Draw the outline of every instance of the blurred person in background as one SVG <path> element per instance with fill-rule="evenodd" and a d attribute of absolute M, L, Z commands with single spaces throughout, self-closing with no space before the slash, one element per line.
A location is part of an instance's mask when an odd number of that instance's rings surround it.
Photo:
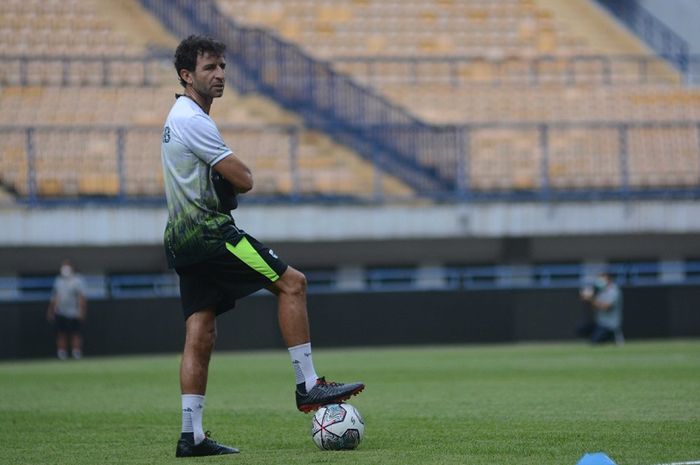
<path fill-rule="evenodd" d="M 70 338 L 71 355 L 75 359 L 82 359 L 82 347 L 83 343 L 82 332 L 82 326 L 86 316 L 87 303 L 84 290 L 83 278 L 76 273 L 69 259 L 64 259 L 60 268 L 60 274 L 55 278 L 51 298 L 47 312 L 47 318 L 49 322 L 54 323 L 56 331 L 56 341 L 57 357 L 61 360 L 68 359 L 68 343 Z"/>
<path fill-rule="evenodd" d="M 590 319 L 577 327 L 577 334 L 581 337 L 588 338 L 591 343 L 596 344 L 608 342 L 615 342 L 622 345 L 624 339 L 622 333 L 623 296 L 621 290 L 608 273 L 604 272 L 598 274 L 592 286 L 584 287 L 580 293 L 580 297 L 587 305 L 591 313 Z"/>

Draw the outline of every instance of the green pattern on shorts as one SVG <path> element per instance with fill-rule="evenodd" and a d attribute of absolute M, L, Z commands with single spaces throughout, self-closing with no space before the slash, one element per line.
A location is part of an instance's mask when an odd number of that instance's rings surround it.
<path fill-rule="evenodd" d="M 249 242 L 245 236 L 235 246 L 227 242 L 226 247 L 231 253 L 253 269 L 266 277 L 273 282 L 277 280 L 279 276 L 260 255 L 256 249 Z"/>

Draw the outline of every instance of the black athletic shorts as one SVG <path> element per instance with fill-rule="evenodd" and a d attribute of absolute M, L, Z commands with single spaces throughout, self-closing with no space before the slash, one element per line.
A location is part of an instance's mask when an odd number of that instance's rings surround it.
<path fill-rule="evenodd" d="M 77 318 L 70 318 L 62 315 L 56 314 L 55 317 L 55 321 L 56 331 L 60 333 L 80 334 L 82 327 L 81 320 Z"/>
<path fill-rule="evenodd" d="M 277 280 L 287 270 L 287 265 L 270 249 L 248 234 L 244 233 L 236 239 L 236 243 L 226 242 L 225 251 L 209 259 L 189 266 L 176 268 L 180 281 L 180 290 L 183 313 L 186 320 L 192 314 L 205 308 L 215 306 L 217 316 L 233 308 L 237 300 L 266 287 Z"/>

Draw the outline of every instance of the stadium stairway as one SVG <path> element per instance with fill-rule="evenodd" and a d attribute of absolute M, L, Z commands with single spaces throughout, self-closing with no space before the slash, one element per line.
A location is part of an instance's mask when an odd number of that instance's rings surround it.
<path fill-rule="evenodd" d="M 654 53 L 638 38 L 606 12 L 597 4 L 589 0 L 568 0 L 563 2 L 556 0 L 533 0 L 538 6 L 549 11 L 573 34 L 580 37 L 585 37 L 590 48 L 593 52 L 609 55 L 646 55 Z M 674 68 L 666 62 L 658 62 L 651 71 L 656 75 L 663 75 L 671 83 L 680 83 L 680 77 Z"/>
<path fill-rule="evenodd" d="M 135 0 L 115 2 L 92 2 L 77 0 L 62 2 L 12 1 L 0 5 L 0 30 L 19 44 L 16 51 L 9 50 L 0 55 L 0 169 L 0 185 L 3 203 L 35 197 L 46 200 L 100 197 L 162 198 L 163 186 L 159 157 L 153 156 L 163 118 L 172 102 L 172 95 L 180 90 L 170 60 L 177 40 Z M 238 153 L 242 154 L 257 174 L 256 193 L 251 198 L 285 198 L 293 195 L 320 198 L 352 198 L 358 191 L 374 192 L 378 183 L 386 196 L 411 196 L 411 189 L 390 174 L 377 174 L 372 164 L 327 136 L 303 127 L 300 118 L 262 95 L 251 92 L 242 94 L 229 87 L 220 105 L 214 106 L 212 113 Z M 54 32 L 63 31 L 69 21 L 83 37 L 95 36 L 91 41 L 53 44 L 49 41 L 35 43 L 29 48 L 26 30 L 34 30 L 41 40 L 50 38 Z M 99 38 L 109 46 L 86 54 Z M 43 55 L 55 47 L 55 56 Z M 34 153 L 29 155 L 29 137 Z M 123 155 L 123 166 L 116 165 Z M 141 104 L 134 110 L 134 101 Z"/>
<path fill-rule="evenodd" d="M 196 3 L 180 0 L 166 4 L 152 0 L 142 0 L 142 4 L 157 16 L 175 34 L 181 36 L 193 31 L 218 37 L 228 44 L 232 67 L 236 68 L 234 82 L 242 93 L 252 88 L 272 98 L 283 106 L 301 115 L 306 125 L 324 132 L 360 154 L 377 168 L 391 173 L 420 193 L 445 191 L 454 183 L 453 164 L 445 167 L 423 163 L 423 156 L 439 161 L 445 158 L 429 152 L 437 150 L 433 139 L 428 147 L 419 146 L 419 138 L 454 140 L 457 136 L 445 128 L 433 128 L 384 98 L 335 71 L 330 64 L 314 59 L 296 45 L 285 41 L 263 29 L 241 26 L 224 15 L 214 0 L 202 0 Z M 405 137 L 400 140 L 395 136 L 398 131 L 413 138 L 408 144 Z M 268 60 L 273 55 L 277 60 Z"/>
<path fill-rule="evenodd" d="M 315 53 L 330 54 L 328 46 L 319 52 L 308 44 L 309 34 L 289 27 L 290 21 L 308 13 L 312 19 L 311 36 L 348 39 L 347 26 L 379 13 L 388 14 L 400 3 L 390 0 L 314 2 L 250 2 L 233 21 L 221 13 L 224 5 L 242 3 L 238 0 L 161 2 L 153 0 L 114 2 L 12 0 L 0 5 L 0 29 L 16 40 L 28 40 L 26 31 L 38 27 L 37 37 L 47 39 L 55 29 L 64 31 L 63 17 L 84 36 L 107 37 L 105 55 L 149 57 L 153 50 L 171 49 L 177 41 L 167 30 L 177 30 L 179 36 L 196 31 L 230 39 L 232 78 L 239 91 L 230 93 L 233 103 L 215 107 L 215 117 L 224 124 L 263 126 L 308 126 L 297 135 L 273 136 L 264 144 L 245 143 L 243 150 L 271 146 L 275 155 L 285 153 L 281 147 L 298 144 L 297 158 L 305 173 L 290 175 L 288 163 L 258 154 L 264 194 L 321 194 L 332 191 L 350 196 L 359 190 L 375 190 L 377 179 L 383 180 L 383 192 L 400 197 L 413 191 L 453 193 L 459 187 L 461 173 L 468 170 L 463 185 L 482 190 L 536 190 L 542 188 L 542 144 L 535 125 L 555 121 L 584 123 L 588 120 L 626 125 L 650 120 L 696 124 L 698 93 L 673 83 L 679 79 L 668 66 L 651 63 L 669 76 L 670 85 L 658 81 L 653 85 L 601 85 L 597 80 L 576 83 L 556 82 L 531 87 L 527 82 L 476 85 L 387 83 L 375 85 L 357 76 L 337 72 L 338 65 L 321 60 Z M 405 49 L 434 54 L 460 50 L 459 20 L 453 24 L 444 12 L 459 13 L 483 31 L 471 38 L 489 50 L 502 49 L 514 54 L 516 71 L 528 66 L 529 53 L 553 52 L 560 59 L 577 52 L 630 53 L 645 49 L 639 42 L 589 1 L 518 0 L 457 2 L 447 0 L 430 2 L 407 1 L 399 19 L 386 26 Z M 142 127 L 159 125 L 167 103 L 131 115 L 123 101 L 125 97 L 150 100 L 177 87 L 170 72 L 159 73 L 155 83 L 145 84 L 144 73 L 128 73 L 128 67 L 111 66 L 108 84 L 100 74 L 100 62 L 79 67 L 61 83 L 62 62 L 44 63 L 38 59 L 23 68 L 29 82 L 21 82 L 22 60 L 15 60 L 0 68 L 0 108 L 20 108 L 0 114 L 4 124 L 112 124 L 121 120 Z M 616 158 L 623 132 L 590 132 L 579 126 L 568 132 L 585 137 L 550 133 L 559 158 L 548 166 L 551 186 L 586 188 L 621 185 L 622 169 L 609 170 L 598 182 L 592 149 L 578 140 L 590 137 L 603 140 L 610 158 Z M 697 179 L 677 167 L 697 158 L 692 126 L 687 125 L 643 135 L 640 131 L 624 133 L 632 148 L 647 136 L 659 147 L 681 146 L 678 159 L 669 170 L 666 161 L 650 152 L 630 156 L 629 168 L 638 166 L 634 158 L 650 160 L 627 178 L 628 182 L 656 186 L 697 186 Z M 26 180 L 26 159 L 24 135 L 13 134 L 2 144 L 2 182 L 11 187 Z M 118 182 L 113 176 L 71 182 L 70 190 L 53 180 L 41 181 L 41 191 L 50 197 L 72 192 L 114 196 Z M 138 195 L 161 192 L 162 179 L 154 178 L 151 190 L 143 191 L 141 179 L 128 175 L 149 170 L 138 145 L 147 141 L 139 135 L 125 141 L 137 162 L 127 165 L 127 193 Z M 492 122 L 530 125 L 529 132 L 483 129 L 468 142 L 471 167 L 459 167 L 461 126 Z M 496 27 L 514 27 L 527 46 L 521 51 L 495 39 L 498 34 L 482 32 Z M 431 46 L 421 39 L 443 26 L 456 33 L 450 49 L 436 42 Z M 120 108 L 101 113 L 90 106 L 92 96 L 103 94 Z M 69 101 L 87 101 L 78 114 L 65 101 L 56 107 L 48 96 L 59 88 Z M 99 141 L 86 145 L 103 159 L 116 156 Z M 85 43 L 64 43 L 66 55 L 84 56 Z M 583 181 L 573 178 L 578 166 L 590 166 Z M 43 42 L 33 49 L 23 42 L 19 49 L 34 52 L 52 44 Z M 143 4 L 156 14 L 164 26 L 142 11 Z M 286 43 L 276 33 L 299 39 L 301 44 Z M 257 28 L 256 21 L 277 27 L 279 31 Z M 40 105 L 16 105 L 17 96 Z M 587 161 L 577 160 L 575 146 L 581 147 Z M 418 27 L 414 43 L 403 42 Z M 369 52 L 386 53 L 386 49 L 369 47 Z M 661 177 L 650 174 L 658 168 L 665 173 Z M 489 52 L 483 58 L 493 65 Z"/>
<path fill-rule="evenodd" d="M 606 64 L 586 71 L 587 62 L 581 62 L 581 76 L 594 76 L 571 85 L 566 79 L 533 87 L 528 82 L 476 85 L 432 84 L 421 87 L 413 83 L 402 88 L 393 83 L 375 86 L 358 76 L 339 74 L 336 61 L 348 53 L 362 53 L 379 58 L 420 53 L 429 56 L 483 49 L 483 59 L 507 64 L 511 57 L 523 62 L 527 73 L 528 59 L 551 56 L 562 60 L 564 73 L 569 72 L 573 63 L 564 61 L 577 54 L 606 56 L 641 52 L 650 57 L 649 50 L 602 11 L 586 0 L 567 2 L 520 0 L 452 2 L 395 2 L 388 0 L 313 2 L 298 1 L 261 3 L 238 0 L 179 2 L 179 18 L 172 18 L 173 12 L 158 11 L 158 1 L 144 0 L 171 28 L 193 28 L 230 38 L 230 43 L 238 48 L 240 69 L 248 84 L 301 115 L 308 124 L 355 148 L 374 163 L 389 169 L 421 192 L 453 192 L 465 186 L 482 191 L 538 191 L 547 185 L 542 180 L 542 143 L 536 128 L 521 136 L 522 131 L 492 131 L 501 142 L 478 143 L 483 137 L 471 137 L 467 178 L 461 178 L 460 158 L 464 157 L 462 126 L 469 124 L 544 124 L 557 121 L 578 124 L 611 122 L 621 125 L 643 121 L 682 121 L 693 133 L 697 93 L 678 86 L 681 77 L 669 66 L 655 60 L 646 65 L 646 72 L 655 75 L 655 85 L 625 85 L 626 74 L 613 75 L 614 85 L 604 82 Z M 580 162 L 565 153 L 547 169 L 551 187 L 617 189 L 628 184 L 641 187 L 698 185 L 696 177 L 689 178 L 676 168 L 665 168 L 662 158 L 644 154 L 635 158 L 651 160 L 649 166 L 628 163 L 640 172 L 627 175 L 622 169 L 595 168 L 595 158 Z M 573 158 L 572 166 L 592 166 L 583 181 L 575 179 L 575 170 L 560 160 Z M 655 139 L 668 138 L 668 146 L 677 143 L 676 130 L 656 131 Z M 576 137 L 565 136 L 556 147 L 577 143 Z M 620 144 L 610 144 L 609 158 L 616 159 Z M 694 159 L 697 148 L 684 151 L 681 159 Z M 597 137 L 603 132 L 578 129 L 573 131 Z M 451 43 L 438 41 L 443 31 L 449 31 Z M 655 177 L 648 174 L 658 168 L 665 174 Z"/>
<path fill-rule="evenodd" d="M 163 25 L 151 15 L 145 14 L 138 0 L 122 0 L 116 1 L 100 2 L 95 5 L 99 10 L 100 15 L 110 22 L 115 29 L 121 31 L 131 41 L 143 49 L 156 48 L 172 51 L 177 45 L 177 39 L 167 32 Z"/>

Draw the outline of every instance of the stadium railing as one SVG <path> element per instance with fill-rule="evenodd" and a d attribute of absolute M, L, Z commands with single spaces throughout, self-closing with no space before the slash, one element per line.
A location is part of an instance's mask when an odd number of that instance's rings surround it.
<path fill-rule="evenodd" d="M 282 105 L 299 113 L 309 126 L 320 129 L 346 144 L 373 163 L 375 167 L 385 170 L 402 179 L 421 195 L 439 200 L 447 198 L 494 198 L 493 191 L 484 196 L 470 188 L 467 175 L 469 168 L 468 137 L 479 128 L 472 126 L 429 124 L 348 76 L 335 70 L 331 63 L 315 59 L 294 44 L 287 42 L 268 30 L 240 25 L 221 12 L 213 0 L 187 1 L 142 0 L 142 4 L 152 11 L 179 37 L 195 32 L 208 34 L 219 38 L 228 44 L 230 61 L 235 69 L 233 82 L 242 91 L 254 89 L 273 98 Z M 495 193 L 496 198 L 529 199 L 613 197 L 697 195 L 699 185 L 677 188 L 673 186 L 660 190 L 631 188 L 628 182 L 623 128 L 619 156 L 621 176 L 618 186 L 611 189 L 584 191 L 562 191 L 561 195 L 550 187 L 544 165 L 540 182 L 534 189 L 507 189 Z"/>
<path fill-rule="evenodd" d="M 629 85 L 670 84 L 673 75 L 659 67 L 662 57 L 651 55 L 571 55 L 563 56 L 541 55 L 534 57 L 487 58 L 479 56 L 343 56 L 332 59 L 335 68 L 373 86 L 383 83 L 392 84 L 448 84 L 454 86 L 478 84 L 494 85 L 511 84 L 538 85 L 542 84 L 581 85 Z M 68 55 L 23 55 L 0 53 L 0 84 L 10 86 L 46 85 L 69 86 L 80 85 L 123 86 L 150 86 L 163 84 L 163 78 L 172 79 L 172 53 L 156 50 L 142 56 Z M 700 55 L 689 55 L 685 79 L 690 84 L 700 82 Z"/>
<path fill-rule="evenodd" d="M 690 128 L 700 134 L 700 124 L 694 121 L 610 123 L 605 122 L 573 123 L 534 122 L 517 124 L 491 123 L 435 126 L 425 123 L 347 76 L 333 70 L 331 65 L 311 58 L 294 45 L 287 43 L 263 30 L 239 27 L 218 13 L 213 2 L 168 2 L 146 0 L 174 29 L 191 32 L 191 27 L 216 28 L 232 43 L 232 81 L 243 91 L 260 90 L 286 105 L 300 111 L 311 125 L 322 129 L 359 151 L 377 167 L 408 181 L 419 195 L 442 200 L 551 200 L 564 199 L 697 197 L 700 191 L 700 181 L 647 184 L 633 182 L 638 174 L 628 161 L 634 156 L 628 146 L 630 132 L 639 128 Z M 608 130 L 617 133 L 617 141 L 611 150 L 618 172 L 616 179 L 605 187 L 583 184 L 576 187 L 558 187 L 551 179 L 549 144 L 551 134 L 568 129 L 589 130 L 591 137 Z M 531 157 L 540 166 L 527 182 L 481 188 L 473 181 L 483 175 L 471 163 L 479 155 L 469 142 L 481 134 L 496 129 L 518 131 L 538 140 Z M 20 200 L 28 200 L 31 204 L 69 200 L 64 196 L 42 196 L 37 186 L 35 163 L 39 155 L 34 142 L 37 134 L 47 131 L 81 131 L 79 127 L 8 126 L 0 128 L 3 135 L 24 131 L 24 152 L 27 158 L 26 180 L 19 180 Z M 101 196 L 81 195 L 76 200 L 129 202 L 147 200 L 144 195 L 131 195 L 125 187 L 126 181 L 123 139 L 145 127 L 95 128 L 116 133 L 115 154 L 118 179 L 117 194 Z M 114 79 L 112 71 L 123 60 L 89 57 L 84 59 L 57 57 L 62 72 L 53 78 L 60 85 L 70 82 L 75 70 L 86 63 L 96 65 L 95 82 L 107 86 Z M 271 200 L 305 200 L 294 180 L 299 179 L 294 148 L 290 148 L 292 189 Z M 13 56 L 18 68 L 15 75 L 21 84 L 32 79 L 28 69 L 41 63 Z M 149 59 L 137 58 L 135 64 L 143 69 L 143 76 L 148 76 Z M 338 198 L 348 201 L 353 199 L 344 192 L 340 197 L 330 192 L 312 199 Z M 365 197 L 374 200 L 386 199 L 380 190 Z M 699 158 L 700 144 L 695 144 L 690 158 Z M 138 77 L 134 85 L 150 84 Z M 594 168 L 586 176 L 593 177 L 599 173 Z M 251 196 L 251 200 L 268 199 L 264 196 Z M 494 164 L 508 163 L 496 158 Z M 1 182 L 8 188 L 4 173 Z M 162 196 L 156 195 L 154 201 L 162 201 Z M 577 57 L 571 57 L 573 67 Z"/>
<path fill-rule="evenodd" d="M 596 0 L 618 18 L 651 47 L 658 55 L 671 63 L 686 76 L 689 63 L 689 44 L 662 21 L 642 6 L 640 2 L 624 0 Z"/>
<path fill-rule="evenodd" d="M 533 201 L 611 199 L 700 198 L 700 132 L 700 121 L 639 122 L 624 123 L 586 122 L 497 123 L 488 123 L 448 126 L 452 135 L 450 140 L 424 140 L 424 149 L 435 152 L 423 162 L 447 181 L 443 185 L 419 191 L 418 195 L 449 201 Z M 0 174 L 0 183 L 20 194 L 17 200 L 32 205 L 100 200 L 119 204 L 152 202 L 163 203 L 163 188 L 146 183 L 155 193 L 147 195 L 130 192 L 135 180 L 129 178 L 135 170 L 126 166 L 135 154 L 126 154 L 126 141 L 146 131 L 151 132 L 156 143 L 162 130 L 158 127 L 132 126 L 125 127 L 105 126 L 92 127 L 58 126 L 0 126 L 0 136 L 21 145 L 12 149 L 26 155 L 26 175 L 19 171 L 15 175 L 24 177 L 11 179 L 9 170 Z M 116 167 L 115 184 L 114 191 L 87 195 L 76 191 L 73 196 L 57 191 L 45 194 L 40 185 L 40 177 L 49 174 L 55 178 L 61 170 L 38 166 L 39 159 L 61 161 L 61 156 L 49 152 L 58 149 L 42 144 L 44 152 L 39 153 L 37 141 L 48 134 L 69 134 L 81 131 L 112 143 L 113 147 L 102 154 L 110 166 Z M 347 191 L 303 192 L 298 181 L 303 174 L 313 176 L 313 167 L 301 166 L 298 155 L 298 127 L 294 126 L 266 127 L 266 131 L 278 131 L 289 139 L 285 156 L 289 161 L 289 172 L 281 174 L 287 178 L 288 191 L 264 191 L 246 197 L 246 201 L 289 202 L 309 200 L 376 201 L 387 200 L 379 182 L 374 184 L 374 191 L 348 195 Z M 606 139 L 607 147 L 592 146 L 575 156 L 586 164 L 585 168 L 570 167 L 563 173 L 556 173 L 562 166 L 561 153 L 552 148 L 554 139 L 558 145 L 566 144 L 572 132 L 582 134 L 587 140 Z M 645 145 L 649 145 L 648 130 L 671 137 L 683 137 L 675 149 L 684 152 L 680 155 L 649 153 Z M 524 137 L 533 143 L 522 152 L 505 155 L 493 148 L 489 138 L 504 133 L 516 142 Z M 523 163 L 525 180 L 516 179 L 513 162 Z M 381 130 L 399 135 L 407 129 L 386 124 Z M 153 164 L 152 176 L 160 172 L 159 158 L 150 157 Z M 249 131 L 247 127 L 221 126 L 226 131 Z M 70 179 L 75 185 L 81 173 L 67 168 L 75 179 Z"/>
<path fill-rule="evenodd" d="M 330 63 L 314 59 L 295 44 L 290 43 L 264 29 L 240 25 L 222 13 L 213 0 L 187 1 L 141 0 L 142 4 L 156 15 L 176 35 L 182 37 L 195 32 L 207 34 L 218 38 L 227 44 L 232 71 L 233 83 L 242 94 L 253 89 L 272 98 L 285 107 L 299 113 L 310 127 L 320 129 L 346 144 L 377 166 L 402 178 L 418 191 L 433 192 L 449 181 L 441 178 L 431 166 L 441 159 L 448 159 L 451 153 L 436 149 L 435 141 L 444 141 L 446 147 L 454 136 L 452 130 L 427 124 L 375 92 L 334 69 Z M 433 158 L 433 164 L 422 163 L 425 157 Z"/>
<path fill-rule="evenodd" d="M 122 126 L 105 125 L 83 126 L 64 126 L 60 125 L 32 126 L 0 126 L 0 153 L 12 151 L 21 155 L 24 167 L 10 166 L 11 160 L 0 160 L 0 184 L 6 189 L 17 194 L 17 202 L 35 205 L 97 202 L 118 204 L 161 205 L 165 202 L 162 178 L 159 185 L 157 179 L 161 172 L 159 148 L 162 127 L 138 125 Z M 264 191 L 254 198 L 261 200 L 283 197 L 289 200 L 305 200 L 299 182 L 300 172 L 304 172 L 298 157 L 300 127 L 293 125 L 268 125 L 263 128 L 237 125 L 220 125 L 221 130 L 234 137 L 238 133 L 244 135 L 257 132 L 268 136 L 272 134 L 287 141 L 280 150 L 284 153 L 267 155 L 277 155 L 288 158 L 289 172 L 275 174 L 291 187 L 289 192 Z M 90 187 L 90 191 L 81 190 L 81 181 L 84 176 L 107 175 L 113 182 Z M 96 140 L 102 142 L 99 155 L 91 155 L 85 147 Z M 85 169 L 86 158 L 103 163 L 103 167 L 94 171 Z M 75 148 L 68 142 L 70 134 L 81 134 L 82 147 Z M 142 140 L 145 133 L 153 143 L 151 147 L 144 147 L 138 144 L 128 142 Z M 42 179 L 48 176 L 51 185 L 48 193 L 42 185 Z M 148 188 L 148 193 L 138 192 L 139 183 Z M 253 154 L 249 154 L 249 163 L 256 163 Z M 144 160 L 148 162 L 148 169 L 144 170 Z M 137 186 L 136 192 L 131 188 Z"/>
<path fill-rule="evenodd" d="M 619 285 L 629 287 L 684 286 L 700 284 L 700 261 L 678 262 L 636 262 L 612 263 L 595 269 L 579 264 L 492 265 L 476 266 L 448 266 L 435 270 L 435 275 L 427 282 L 422 278 L 420 269 L 413 267 L 389 268 L 366 268 L 361 286 L 354 285 L 353 290 L 360 292 L 407 292 L 426 289 L 471 291 L 481 290 L 536 289 L 577 289 L 590 283 L 596 271 L 605 268 Z M 176 273 L 93 275 L 84 276 L 87 298 L 96 300 L 117 299 L 179 297 L 179 283 Z M 48 276 L 15 277 L 0 277 L 0 301 L 42 301 L 50 298 L 54 277 Z M 334 270 L 311 270 L 306 273 L 309 293 L 328 293 L 347 292 L 339 283 L 339 274 Z"/>
<path fill-rule="evenodd" d="M 565 86 L 576 85 L 635 85 L 668 84 L 673 82 L 673 72 L 665 71 L 659 66 L 664 58 L 654 55 L 576 55 L 558 56 L 543 55 L 534 57 L 511 57 L 488 59 L 482 56 L 344 56 L 332 59 L 338 69 L 348 72 L 374 87 L 383 84 L 444 84 L 456 87 L 475 84 L 486 85 L 520 84 L 525 85 L 558 84 Z M 700 56 L 689 55 L 684 77 L 688 84 L 700 83 Z"/>
<path fill-rule="evenodd" d="M 155 51 L 141 56 L 75 55 L 23 55 L 0 53 L 0 84 L 8 86 L 48 85 L 65 86 L 81 85 L 124 86 L 144 86 L 161 85 L 164 71 L 172 74 L 171 54 Z"/>

